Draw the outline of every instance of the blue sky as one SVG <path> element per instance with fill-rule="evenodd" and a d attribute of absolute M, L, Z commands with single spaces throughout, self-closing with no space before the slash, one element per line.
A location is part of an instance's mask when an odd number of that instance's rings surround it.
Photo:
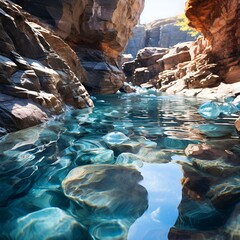
<path fill-rule="evenodd" d="M 184 12 L 184 8 L 186 0 L 145 0 L 145 7 L 141 15 L 140 20 L 141 23 L 147 23 L 157 19 L 166 18 L 170 17 L 175 16 Z"/>

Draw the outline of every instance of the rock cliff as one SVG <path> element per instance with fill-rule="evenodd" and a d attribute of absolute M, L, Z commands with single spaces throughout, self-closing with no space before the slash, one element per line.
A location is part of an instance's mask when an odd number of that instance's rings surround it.
<path fill-rule="evenodd" d="M 61 0 L 55 1 L 41 0 L 43 1 L 36 0 L 32 1 L 24 0 L 14 0 L 17 4 L 21 5 L 24 9 L 44 22 L 59 36 L 70 45 L 80 59 L 82 65 L 86 71 L 87 77 L 84 85 L 90 93 L 114 93 L 122 86 L 124 79 L 121 69 L 118 64 L 118 59 L 119 53 L 123 51 L 130 37 L 133 28 L 138 21 L 139 17 L 144 5 L 144 0 L 130 0 L 126 3 L 125 1 L 115 0 L 111 1 L 97 0 L 92 1 L 88 0 Z"/>
<path fill-rule="evenodd" d="M 122 86 L 123 75 L 117 63 L 119 53 L 123 50 L 131 33 L 131 29 L 138 20 L 145 0 L 133 0 L 126 4 L 121 1 L 113 1 L 109 4 L 105 1 L 40 1 L 36 0 L 28 2 L 23 0 L 9 1 L 0 0 L 0 103 L 0 135 L 38 124 L 48 119 L 48 117 L 63 112 L 66 103 L 79 108 L 94 106 L 86 89 L 91 92 L 106 93 L 114 93 Z"/>
<path fill-rule="evenodd" d="M 84 70 L 80 68 L 76 74 L 71 70 L 67 63 L 49 44 L 39 30 L 41 27 L 25 15 L 18 6 L 6 1 L 0 1 L 0 30 L 1 34 L 0 71 L 1 76 L 0 81 L 0 122 L 1 132 L 13 131 L 35 125 L 47 119 L 50 115 L 62 113 L 64 109 L 64 103 L 68 103 L 77 107 L 93 106 L 88 94 L 79 79 L 84 79 Z M 65 47 L 64 43 L 60 38 L 45 30 L 45 35 L 50 35 L 57 40 L 54 48 L 57 50 Z M 69 51 L 68 54 L 69 59 L 76 63 L 75 55 Z"/>
<path fill-rule="evenodd" d="M 155 47 L 168 48 L 173 46 L 178 43 L 192 41 L 197 38 L 193 37 L 186 32 L 182 31 L 176 24 L 177 20 L 177 16 L 173 18 L 156 20 L 150 23 L 137 25 L 133 30 L 133 35 L 130 39 L 125 49 L 124 53 L 128 54 L 132 54 L 133 57 L 136 57 L 138 51 L 146 47 Z"/>
<path fill-rule="evenodd" d="M 126 63 L 123 67 L 125 73 L 127 77 L 127 81 L 137 82 L 138 85 L 144 82 L 150 81 L 155 86 L 162 90 L 172 94 L 177 93 L 182 93 L 188 95 L 212 98 L 220 98 L 227 94 L 232 95 L 236 95 L 240 94 L 240 80 L 239 76 L 240 70 L 239 37 L 239 24 L 238 17 L 240 6 L 238 0 L 211 1 L 203 0 L 188 0 L 186 6 L 186 15 L 189 19 L 189 25 L 202 32 L 203 36 L 198 38 L 194 43 L 185 45 L 185 47 L 177 45 L 167 50 L 165 48 L 165 54 L 158 57 L 154 54 L 148 57 L 149 65 L 144 64 L 143 67 L 141 56 L 138 54 L 136 59 L 130 63 Z M 144 80 L 138 81 L 139 75 L 144 69 L 144 74 L 139 77 Z M 129 70 L 129 69 L 132 69 L 132 75 Z M 156 68 L 160 71 L 157 74 Z M 154 65 L 154 72 L 152 69 Z M 145 67 L 145 69 L 140 68 Z"/>
<path fill-rule="evenodd" d="M 239 16 L 240 4 L 237 0 L 212 1 L 188 0 L 186 7 L 186 15 L 190 21 L 190 25 L 203 33 L 204 37 L 208 40 L 211 47 L 211 61 L 217 63 L 216 71 L 219 75 L 223 76 L 223 81 L 227 83 L 239 82 L 240 64 L 239 65 L 240 57 L 239 59 L 240 48 L 239 44 L 240 34 L 240 23 L 238 20 Z"/>

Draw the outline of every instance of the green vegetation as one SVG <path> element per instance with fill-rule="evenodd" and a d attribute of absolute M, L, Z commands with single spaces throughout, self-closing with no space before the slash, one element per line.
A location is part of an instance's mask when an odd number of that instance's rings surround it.
<path fill-rule="evenodd" d="M 180 31 L 181 30 L 186 32 L 193 37 L 196 37 L 200 35 L 200 32 L 199 32 L 192 28 L 188 26 L 189 21 L 185 15 L 186 14 L 182 14 L 177 17 L 177 21 L 176 26 L 180 27 Z"/>

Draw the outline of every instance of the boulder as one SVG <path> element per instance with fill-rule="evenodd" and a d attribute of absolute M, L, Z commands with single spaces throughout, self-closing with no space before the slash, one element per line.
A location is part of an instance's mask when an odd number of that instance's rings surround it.
<path fill-rule="evenodd" d="M 64 193 L 69 199 L 75 203 L 76 207 L 73 211 L 81 216 L 85 215 L 84 219 L 89 226 L 94 238 L 99 239 L 107 238 L 109 239 L 113 237 L 111 229 L 114 229 L 114 239 L 126 239 L 128 230 L 133 222 L 144 213 L 148 206 L 147 193 L 146 189 L 139 184 L 142 179 L 141 174 L 134 168 L 129 166 L 111 165 L 101 164 L 103 165 L 87 165 L 75 168 L 69 172 L 69 173 L 62 182 L 62 186 Z M 91 222 L 87 220 L 91 218 Z M 129 196 L 129 191 L 132 193 Z M 81 211 L 78 210 L 80 206 Z"/>
<path fill-rule="evenodd" d="M 17 219 L 16 223 L 14 223 L 11 230 L 9 234 L 12 239 L 17 239 L 22 240 L 27 238 L 30 239 L 40 239 L 44 240 L 51 239 L 91 239 L 85 227 L 79 223 L 71 216 L 62 210 L 54 207 L 45 208 L 45 209 L 30 213 L 25 216 L 21 217 Z"/>

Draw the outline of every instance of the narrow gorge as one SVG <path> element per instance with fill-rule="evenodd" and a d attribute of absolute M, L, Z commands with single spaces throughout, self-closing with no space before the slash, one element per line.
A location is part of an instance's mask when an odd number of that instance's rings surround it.
<path fill-rule="evenodd" d="M 236 0 L 186 0 L 185 11 L 189 26 L 199 32 L 199 37 L 193 37 L 176 26 L 177 17 L 156 20 L 150 23 L 138 24 L 148 0 L 54 0 L 0 0 L 0 216 L 0 239 L 9 240 L 61 239 L 78 240 L 232 240 L 240 239 L 240 79 L 239 17 L 240 3 Z"/>

